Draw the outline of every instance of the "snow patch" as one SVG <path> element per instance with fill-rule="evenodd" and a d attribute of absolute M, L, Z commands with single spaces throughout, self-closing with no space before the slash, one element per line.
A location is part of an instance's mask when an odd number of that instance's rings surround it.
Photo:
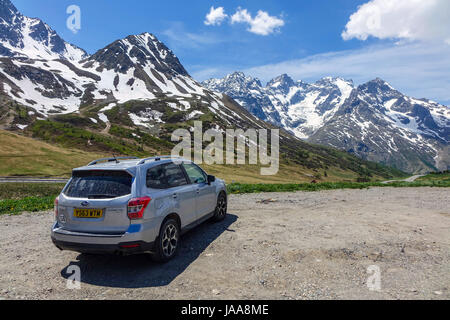
<path fill-rule="evenodd" d="M 199 116 L 204 114 L 203 112 L 196 110 L 192 112 L 186 117 L 186 121 L 188 121 L 193 119 Z"/>
<path fill-rule="evenodd" d="M 29 126 L 27 125 L 16 124 L 16 125 L 19 129 L 23 130 Z"/>
<path fill-rule="evenodd" d="M 108 117 L 103 113 L 99 113 L 98 115 L 100 120 L 104 122 L 104 123 L 108 123 L 109 121 Z"/>

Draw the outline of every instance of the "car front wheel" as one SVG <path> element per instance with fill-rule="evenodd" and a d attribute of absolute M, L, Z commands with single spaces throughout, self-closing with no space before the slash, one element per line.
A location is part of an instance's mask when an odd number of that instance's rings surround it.
<path fill-rule="evenodd" d="M 213 218 L 214 221 L 218 222 L 222 221 L 226 218 L 227 212 L 227 199 L 226 195 L 222 192 L 219 196 L 218 199 L 217 204 Z"/>

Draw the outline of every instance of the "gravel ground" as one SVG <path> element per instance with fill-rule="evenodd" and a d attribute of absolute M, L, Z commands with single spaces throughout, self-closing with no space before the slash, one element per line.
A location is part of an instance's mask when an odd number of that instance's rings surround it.
<path fill-rule="evenodd" d="M 58 251 L 50 241 L 49 232 L 53 217 L 51 212 L 0 217 L 0 299 L 450 299 L 450 190 L 443 188 L 373 188 L 366 190 L 344 190 L 309 193 L 278 193 L 231 196 L 228 219 L 220 224 L 207 223 L 183 237 L 183 246 L 178 257 L 170 263 L 159 265 L 150 261 L 146 255 L 126 257 L 81 255 L 76 253 Z M 78 265 L 82 270 L 81 290 L 67 289 L 67 267 Z M 381 270 L 381 291 L 370 291 L 367 286 L 367 268 L 374 265 Z"/>

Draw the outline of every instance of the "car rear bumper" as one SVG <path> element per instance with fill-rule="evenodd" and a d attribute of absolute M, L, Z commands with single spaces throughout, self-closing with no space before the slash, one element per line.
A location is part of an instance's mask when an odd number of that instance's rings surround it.
<path fill-rule="evenodd" d="M 127 255 L 154 251 L 154 241 L 156 238 L 155 231 L 151 229 L 146 229 L 140 225 L 133 225 L 126 233 L 118 234 L 99 234 L 75 232 L 66 230 L 56 223 L 52 226 L 51 238 L 55 246 L 61 250 L 75 251 L 81 253 L 110 254 L 114 254 Z"/>
<path fill-rule="evenodd" d="M 153 252 L 154 248 L 154 243 L 138 242 L 114 244 L 103 244 L 81 243 L 77 243 L 62 241 L 56 239 L 52 237 L 52 240 L 55 246 L 61 250 L 72 251 L 82 253 L 101 254 L 124 255 L 129 255 L 142 253 L 147 252 Z"/>

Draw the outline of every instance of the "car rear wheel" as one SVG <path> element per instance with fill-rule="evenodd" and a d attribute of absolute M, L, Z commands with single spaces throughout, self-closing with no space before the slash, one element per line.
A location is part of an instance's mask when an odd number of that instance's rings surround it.
<path fill-rule="evenodd" d="M 168 219 L 161 228 L 159 236 L 155 244 L 155 252 L 152 256 L 153 260 L 160 262 L 167 262 L 173 258 L 177 254 L 180 243 L 180 229 L 177 221 L 173 219 Z"/>
<path fill-rule="evenodd" d="M 223 192 L 219 195 L 216 208 L 215 213 L 213 217 L 213 221 L 218 222 L 222 221 L 226 218 L 227 212 L 227 198 L 226 196 Z"/>

